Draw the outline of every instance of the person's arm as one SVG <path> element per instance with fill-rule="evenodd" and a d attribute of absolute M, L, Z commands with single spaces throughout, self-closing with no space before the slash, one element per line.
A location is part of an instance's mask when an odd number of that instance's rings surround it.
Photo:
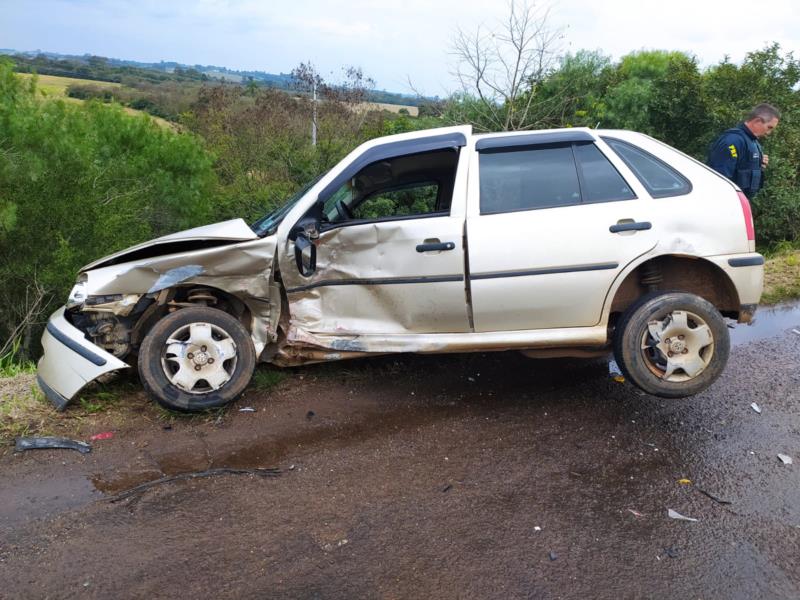
<path fill-rule="evenodd" d="M 746 149 L 742 144 L 739 136 L 729 135 L 724 135 L 716 141 L 710 152 L 708 164 L 716 171 L 728 178 L 733 180 L 735 176 L 737 163 L 739 158 Z"/>

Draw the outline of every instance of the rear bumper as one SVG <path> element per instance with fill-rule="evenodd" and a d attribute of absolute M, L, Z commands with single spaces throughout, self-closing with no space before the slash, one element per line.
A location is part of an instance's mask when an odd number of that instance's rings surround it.
<path fill-rule="evenodd" d="M 745 253 L 741 254 L 705 257 L 721 268 L 728 276 L 735 287 L 741 305 L 757 305 L 763 292 L 764 282 L 764 257 L 757 253 Z M 742 308 L 752 315 L 754 308 L 751 310 Z"/>
<path fill-rule="evenodd" d="M 126 363 L 88 341 L 82 332 L 66 320 L 63 307 L 52 314 L 42 337 L 43 355 L 38 364 L 37 382 L 45 395 L 59 410 L 64 410 L 67 405 L 84 386 L 104 374 L 129 367 Z"/>

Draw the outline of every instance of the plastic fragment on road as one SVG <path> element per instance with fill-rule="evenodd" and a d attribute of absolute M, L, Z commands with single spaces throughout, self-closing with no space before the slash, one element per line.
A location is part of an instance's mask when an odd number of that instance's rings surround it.
<path fill-rule="evenodd" d="M 793 458 L 785 454 L 779 453 L 777 456 L 783 464 L 787 464 L 789 465 L 793 464 Z"/>
<path fill-rule="evenodd" d="M 692 484 L 692 481 L 691 480 L 686 478 L 682 478 L 677 481 L 677 483 L 684 485 L 688 485 Z"/>
<path fill-rule="evenodd" d="M 539 532 L 543 529 L 539 526 L 534 526 L 534 530 L 535 532 Z"/>
<path fill-rule="evenodd" d="M 691 517 L 685 516 L 672 509 L 668 509 L 667 513 L 669 517 L 676 520 L 680 520 L 692 522 L 698 522 L 699 520 Z"/>
<path fill-rule="evenodd" d="M 752 410 L 761 415 L 762 411 L 758 404 L 754 402 L 749 406 L 753 409 Z"/>
<path fill-rule="evenodd" d="M 92 441 L 105 440 L 110 439 L 114 437 L 114 432 L 110 431 L 100 433 L 92 435 L 89 439 Z"/>
<path fill-rule="evenodd" d="M 250 407 L 244 407 L 240 409 L 239 408 L 239 412 L 253 413 L 257 411 L 254 408 Z"/>
<path fill-rule="evenodd" d="M 619 383 L 624 383 L 625 379 L 616 361 L 612 359 L 608 362 L 609 374 L 613 380 Z"/>
<path fill-rule="evenodd" d="M 629 512 L 635 516 L 635 517 L 640 518 L 644 516 L 644 514 L 632 509 L 627 509 L 628 511 Z"/>
<path fill-rule="evenodd" d="M 549 550 L 549 557 L 550 561 L 554 561 L 558 559 L 558 557 L 557 553 L 551 550 L 550 552 Z"/>
<path fill-rule="evenodd" d="M 20 437 L 15 440 L 15 451 L 19 452 L 28 450 L 39 449 L 68 449 L 75 450 L 83 454 L 91 453 L 91 445 L 84 442 L 72 440 L 66 438 L 50 437 Z"/>

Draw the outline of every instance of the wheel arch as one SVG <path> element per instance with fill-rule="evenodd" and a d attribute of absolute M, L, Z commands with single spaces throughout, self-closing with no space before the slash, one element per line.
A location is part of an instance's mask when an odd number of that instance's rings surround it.
<path fill-rule="evenodd" d="M 612 325 L 617 317 L 642 296 L 655 291 L 678 291 L 694 294 L 705 299 L 714 305 L 726 317 L 737 318 L 741 308 L 739 294 L 732 280 L 724 270 L 714 263 L 702 257 L 682 254 L 665 254 L 656 256 L 647 256 L 630 264 L 617 278 L 609 291 L 604 304 L 603 320 Z"/>

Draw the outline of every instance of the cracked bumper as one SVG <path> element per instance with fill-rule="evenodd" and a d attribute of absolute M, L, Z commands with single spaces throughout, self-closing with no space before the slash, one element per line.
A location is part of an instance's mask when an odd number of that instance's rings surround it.
<path fill-rule="evenodd" d="M 83 387 L 104 374 L 129 367 L 126 363 L 86 340 L 83 333 L 66 320 L 64 314 L 65 308 L 61 307 L 51 315 L 42 338 L 42 344 L 44 353 L 38 364 L 37 382 L 46 396 L 59 410 L 64 410 L 67 405 Z"/>

